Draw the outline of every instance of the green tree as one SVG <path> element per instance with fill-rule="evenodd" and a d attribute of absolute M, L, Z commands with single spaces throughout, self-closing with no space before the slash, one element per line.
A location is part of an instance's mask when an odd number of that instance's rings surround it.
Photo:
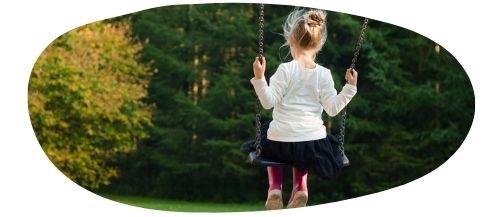
<path fill-rule="evenodd" d="M 317 187 L 323 191 L 331 189 L 327 195 L 321 197 L 331 201 L 364 195 L 388 189 L 414 180 L 430 172 L 449 159 L 462 143 L 470 128 L 474 112 L 474 94 L 470 81 L 463 69 L 453 56 L 434 42 L 414 32 L 398 27 L 372 20 L 358 65 L 360 76 L 358 94 L 349 107 L 349 118 L 347 125 L 346 150 L 352 161 L 351 167 L 347 168 L 338 180 Z M 352 47 L 338 49 L 332 45 L 332 40 L 338 45 L 355 43 L 357 31 L 362 20 L 341 14 L 329 21 L 331 38 L 326 51 L 332 52 L 337 58 L 331 61 L 337 63 L 350 63 Z M 337 73 L 344 70 L 347 65 L 336 66 Z"/>
<path fill-rule="evenodd" d="M 140 140 L 148 136 L 147 129 L 150 125 L 152 106 L 142 102 L 141 99 L 147 95 L 147 87 L 151 71 L 148 66 L 137 61 L 143 45 L 129 37 L 130 23 L 128 19 L 116 22 L 96 22 L 73 30 L 59 37 L 48 46 L 39 58 L 33 68 L 29 84 L 29 110 L 33 128 L 43 149 L 51 161 L 67 176 L 79 184 L 90 189 L 97 189 L 102 185 L 109 185 L 112 178 L 118 176 L 119 170 L 110 163 L 119 155 L 133 151 Z"/>
<path fill-rule="evenodd" d="M 252 24 L 256 19 L 254 9 L 251 5 L 231 4 L 210 5 L 166 6 L 133 15 L 133 33 L 143 41 L 148 41 L 143 50 L 143 62 L 153 61 L 158 71 L 151 80 L 149 91 L 149 101 L 157 105 L 153 117 L 154 127 L 149 140 L 138 148 L 138 151 L 122 162 L 121 168 L 128 168 L 125 178 L 119 180 L 121 191 L 144 192 L 155 195 L 176 197 L 183 194 L 182 197 L 200 199 L 217 195 L 213 199 L 221 200 L 226 197 L 237 199 L 249 197 L 235 192 L 235 186 L 242 184 L 258 189 L 258 183 L 245 178 L 260 174 L 245 163 L 245 156 L 239 152 L 239 143 L 253 136 L 254 113 L 254 102 L 255 96 L 248 81 L 252 74 L 250 66 L 255 53 L 256 32 Z M 189 183 L 201 183 L 202 188 L 201 192 L 187 185 L 177 185 L 178 182 Z M 150 184 L 136 185 L 132 177 L 141 176 L 140 182 Z M 214 194 L 221 190 L 223 194 Z"/>

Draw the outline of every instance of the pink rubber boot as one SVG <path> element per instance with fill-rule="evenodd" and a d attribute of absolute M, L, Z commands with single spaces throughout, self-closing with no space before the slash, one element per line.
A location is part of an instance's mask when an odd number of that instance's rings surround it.
<path fill-rule="evenodd" d="M 267 199 L 265 204 L 265 208 L 269 210 L 278 209 L 279 209 L 283 208 L 282 195 L 283 170 L 281 167 L 267 167 L 268 177 L 269 183 L 269 187 Z"/>
<path fill-rule="evenodd" d="M 300 169 L 294 168 L 293 169 L 293 187 L 291 197 L 288 203 L 287 208 L 291 208 L 302 207 L 306 206 L 308 200 L 308 196 L 307 179 L 308 172 L 309 171 Z"/>

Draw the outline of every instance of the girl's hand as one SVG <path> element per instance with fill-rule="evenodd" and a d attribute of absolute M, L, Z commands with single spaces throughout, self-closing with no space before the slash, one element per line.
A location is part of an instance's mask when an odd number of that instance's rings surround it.
<path fill-rule="evenodd" d="M 349 69 L 347 69 L 345 76 L 345 78 L 348 84 L 355 86 L 357 86 L 358 72 L 352 69 L 352 73 L 350 67 Z"/>
<path fill-rule="evenodd" d="M 260 60 L 258 55 L 253 63 L 253 70 L 255 78 L 256 79 L 258 80 L 264 78 L 265 68 L 266 70 L 266 63 L 264 55 Z"/>

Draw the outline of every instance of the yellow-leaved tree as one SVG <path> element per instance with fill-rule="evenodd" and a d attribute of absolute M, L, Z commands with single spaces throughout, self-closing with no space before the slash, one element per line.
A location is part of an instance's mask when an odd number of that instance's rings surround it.
<path fill-rule="evenodd" d="M 33 68 L 29 83 L 29 111 L 34 131 L 43 149 L 51 161 L 68 177 L 82 186 L 94 190 L 111 182 L 112 178 L 118 176 L 118 169 L 110 163 L 120 155 L 133 151 L 139 141 L 147 137 L 147 129 L 151 124 L 151 114 L 152 106 L 142 100 L 147 96 L 147 87 L 152 72 L 148 65 L 140 63 L 138 59 L 143 46 L 130 36 L 130 20 L 124 19 L 119 21 L 107 22 L 95 22 L 73 30 L 61 36 L 51 43 L 41 55 Z"/>

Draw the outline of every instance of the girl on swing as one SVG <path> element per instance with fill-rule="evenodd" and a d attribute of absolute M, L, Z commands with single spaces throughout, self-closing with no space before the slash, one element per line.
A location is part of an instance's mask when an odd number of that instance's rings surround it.
<path fill-rule="evenodd" d="M 261 143 L 263 156 L 275 161 L 284 162 L 292 165 L 293 183 L 291 196 L 286 208 L 305 207 L 308 199 L 307 175 L 309 170 L 322 178 L 330 178 L 335 176 L 338 169 L 342 167 L 342 163 L 335 157 L 335 149 L 326 133 L 326 128 L 322 120 L 323 109 L 329 116 L 335 116 L 346 106 L 357 92 L 357 72 L 348 69 L 345 75 L 347 83 L 338 94 L 334 87 L 334 83 L 330 70 L 320 65 L 315 62 L 316 55 L 326 41 L 327 33 L 325 21 L 326 13 L 320 10 L 297 9 L 290 13 L 283 27 L 286 42 L 284 46 L 288 45 L 293 60 L 279 65 L 277 70 L 270 79 L 270 85 L 268 85 L 264 75 L 266 67 L 266 61 L 264 57 L 257 57 L 253 64 L 254 77 L 250 81 L 253 86 L 263 108 L 270 110 L 273 106 L 272 120 L 262 132 L 265 136 Z M 281 167 L 267 166 L 269 186 L 267 199 L 265 205 L 266 209 L 283 209 L 282 192 L 282 183 L 283 171 Z"/>

